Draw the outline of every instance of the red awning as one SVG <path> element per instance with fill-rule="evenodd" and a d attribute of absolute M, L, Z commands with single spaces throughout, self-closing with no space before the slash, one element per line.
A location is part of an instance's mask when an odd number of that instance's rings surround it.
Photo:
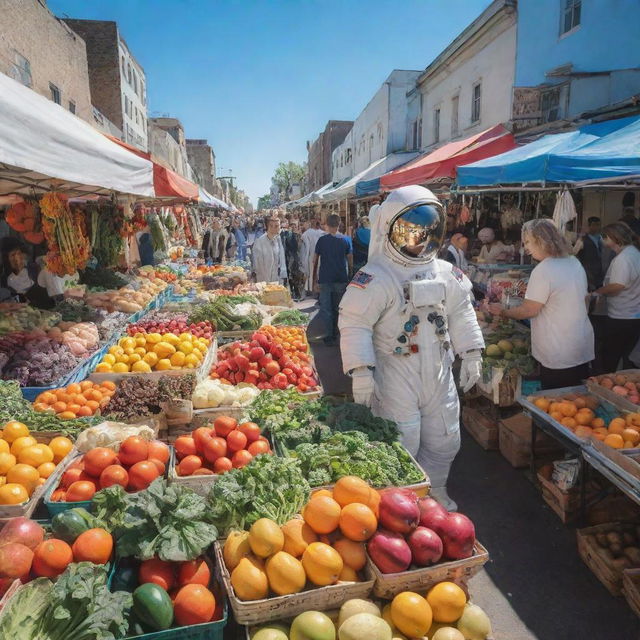
<path fill-rule="evenodd" d="M 199 191 L 198 185 L 186 179 L 170 169 L 165 167 L 154 160 L 150 153 L 145 152 L 114 137 L 107 135 L 110 139 L 133 153 L 149 160 L 153 163 L 154 189 L 156 197 L 161 198 L 165 198 L 198 199 Z"/>
<path fill-rule="evenodd" d="M 502 125 L 497 125 L 489 129 L 465 139 L 449 143 L 412 161 L 400 169 L 389 172 L 380 178 L 380 186 L 382 190 L 389 190 L 412 184 L 422 184 L 434 181 L 439 178 L 455 178 L 456 167 L 464 165 L 508 151 L 516 146 L 514 136 Z"/>

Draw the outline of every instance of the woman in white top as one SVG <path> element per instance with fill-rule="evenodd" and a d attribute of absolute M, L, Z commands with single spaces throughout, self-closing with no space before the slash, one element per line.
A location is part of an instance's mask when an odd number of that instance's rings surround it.
<path fill-rule="evenodd" d="M 495 233 L 493 229 L 486 227 L 478 231 L 478 238 L 483 244 L 478 257 L 478 262 L 493 264 L 510 260 L 513 255 L 513 248 L 503 244 L 500 240 L 496 240 Z"/>
<path fill-rule="evenodd" d="M 603 295 L 607 297 L 607 319 L 604 345 L 603 366 L 606 372 L 614 372 L 622 358 L 623 369 L 634 367 L 629 357 L 640 337 L 640 263 L 639 238 L 625 222 L 618 222 L 605 226 L 602 232 L 604 244 L 616 253 L 604 277 L 604 285 L 595 291 L 593 295 Z"/>
<path fill-rule="evenodd" d="M 525 250 L 539 263 L 532 271 L 522 306 L 504 310 L 500 304 L 489 305 L 490 311 L 501 316 L 518 320 L 531 319 L 532 354 L 540 365 L 542 386 L 544 390 L 578 385 L 590 375 L 589 364 L 594 358 L 594 333 L 587 314 L 587 279 L 584 269 L 578 260 L 570 254 L 570 246 L 550 219 L 536 219 L 523 224 L 522 235 Z"/>

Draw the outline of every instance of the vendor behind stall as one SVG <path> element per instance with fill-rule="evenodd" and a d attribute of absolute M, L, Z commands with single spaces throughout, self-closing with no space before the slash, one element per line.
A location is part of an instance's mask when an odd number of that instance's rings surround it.
<path fill-rule="evenodd" d="M 506 245 L 496 238 L 495 231 L 489 227 L 485 227 L 478 232 L 478 238 L 482 243 L 482 247 L 478 258 L 478 262 L 492 264 L 509 261 L 513 258 L 513 248 Z"/>
<path fill-rule="evenodd" d="M 59 276 L 52 272 L 44 264 L 37 278 L 38 285 L 46 290 L 48 296 L 55 302 L 57 302 L 63 299 L 65 291 L 77 285 L 79 281 L 79 275 L 77 271 L 70 275 L 64 276 Z"/>
<path fill-rule="evenodd" d="M 587 314 L 587 276 L 579 260 L 570 254 L 570 246 L 550 219 L 536 219 L 523 224 L 522 233 L 525 249 L 539 264 L 533 269 L 527 287 L 523 305 L 507 310 L 498 303 L 488 305 L 492 314 L 518 320 L 531 319 L 532 356 L 540 363 L 542 389 L 552 389 L 579 385 L 590 375 L 589 364 L 594 358 L 594 333 Z"/>
<path fill-rule="evenodd" d="M 11 296 L 23 302 L 30 302 L 33 306 L 46 309 L 51 308 L 54 304 L 53 300 L 49 297 L 45 288 L 38 284 L 38 266 L 34 263 L 27 264 L 27 254 L 25 248 L 19 244 L 5 251 L 3 260 L 4 264 L 4 272 L 2 280 L 2 287 L 9 290 Z"/>

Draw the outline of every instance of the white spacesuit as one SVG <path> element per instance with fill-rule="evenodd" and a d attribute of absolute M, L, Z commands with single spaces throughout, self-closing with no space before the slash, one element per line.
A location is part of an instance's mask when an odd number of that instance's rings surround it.
<path fill-rule="evenodd" d="M 456 508 L 445 490 L 451 464 L 460 446 L 459 423 L 459 400 L 451 368 L 455 353 L 462 358 L 460 382 L 465 391 L 471 388 L 481 375 L 481 352 L 484 342 L 470 299 L 471 284 L 461 271 L 446 261 L 434 259 L 443 241 L 446 217 L 439 201 L 428 189 L 418 186 L 409 186 L 394 190 L 374 214 L 368 263 L 354 277 L 341 301 L 339 323 L 344 372 L 352 376 L 354 400 L 370 406 L 375 414 L 395 421 L 399 426 L 403 443 L 429 475 L 432 486 L 432 495 L 450 509 Z"/>

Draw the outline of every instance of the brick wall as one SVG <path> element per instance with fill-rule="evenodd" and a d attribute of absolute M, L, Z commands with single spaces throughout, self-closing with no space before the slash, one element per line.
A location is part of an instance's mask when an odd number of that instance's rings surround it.
<path fill-rule="evenodd" d="M 38 93 L 51 99 L 50 82 L 60 90 L 61 105 L 68 110 L 70 101 L 75 103 L 75 114 L 89 122 L 93 121 L 86 49 L 84 40 L 49 11 L 44 0 L 3 0 L 0 10 L 0 72 L 28 84 Z"/>
<path fill-rule="evenodd" d="M 200 184 L 206 190 L 214 196 L 216 188 L 215 179 L 215 158 L 211 146 L 206 144 L 206 140 L 194 140 L 186 139 L 186 146 L 188 158 L 190 164 L 196 173 Z"/>
<path fill-rule="evenodd" d="M 353 126 L 353 121 L 332 121 L 328 122 L 324 130 L 313 143 L 310 143 L 308 147 L 308 181 L 306 191 L 312 192 L 320 188 L 329 182 L 332 176 L 331 155 L 335 148 L 341 144 Z"/>

